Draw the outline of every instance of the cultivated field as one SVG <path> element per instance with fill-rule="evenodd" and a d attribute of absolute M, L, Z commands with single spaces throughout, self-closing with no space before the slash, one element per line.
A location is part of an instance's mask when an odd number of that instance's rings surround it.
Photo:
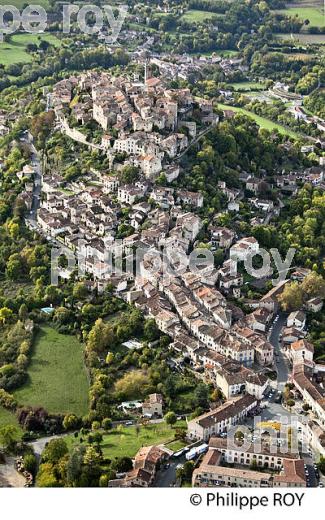
<path fill-rule="evenodd" d="M 64 413 L 71 412 L 81 416 L 87 413 L 88 407 L 88 383 L 83 360 L 83 347 L 74 337 L 60 334 L 51 327 L 43 327 L 37 337 L 31 362 L 28 370 L 29 380 L 23 387 L 15 392 L 15 396 L 21 405 L 42 406 L 52 413 Z"/>

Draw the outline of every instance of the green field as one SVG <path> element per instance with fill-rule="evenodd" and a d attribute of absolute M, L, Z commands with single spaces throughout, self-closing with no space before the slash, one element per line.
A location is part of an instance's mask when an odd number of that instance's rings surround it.
<path fill-rule="evenodd" d="M 222 14 L 211 12 L 199 10 L 188 10 L 183 16 L 182 14 L 181 20 L 183 20 L 189 22 L 202 22 L 206 20 L 210 19 L 214 17 L 223 17 L 224 15 Z"/>
<path fill-rule="evenodd" d="M 176 440 L 166 445 L 167 448 L 175 452 L 179 451 L 187 445 L 187 443 L 181 440 Z"/>
<path fill-rule="evenodd" d="M 221 56 L 227 58 L 231 58 L 236 57 L 239 53 L 240 52 L 232 49 L 225 50 L 218 50 L 216 53 Z"/>
<path fill-rule="evenodd" d="M 0 406 L 0 428 L 4 426 L 11 425 L 17 427 L 17 429 L 21 432 L 18 422 L 14 414 L 12 413 Z"/>
<path fill-rule="evenodd" d="M 14 394 L 19 403 L 23 405 L 42 406 L 52 413 L 64 413 L 71 412 L 81 416 L 87 413 L 88 407 L 88 383 L 83 360 L 83 350 L 81 345 L 75 337 L 60 334 L 51 327 L 43 327 L 37 336 L 31 362 L 28 370 L 29 380 L 22 388 L 17 390 Z"/>
<path fill-rule="evenodd" d="M 211 57 L 212 55 L 219 56 L 226 58 L 231 58 L 237 56 L 240 52 L 232 49 L 225 49 L 223 50 L 212 51 L 200 52 L 195 52 L 191 53 L 191 55 L 196 56 L 204 56 Z"/>
<path fill-rule="evenodd" d="M 275 123 L 268 119 L 257 115 L 247 110 L 240 107 L 235 107 L 222 104 L 218 102 L 218 108 L 222 110 L 229 110 L 243 114 L 254 119 L 258 125 L 262 128 L 272 131 L 273 129 L 277 129 L 281 134 L 288 135 L 294 138 L 299 138 L 300 136 L 292 130 L 289 130 L 283 126 L 279 124 Z"/>
<path fill-rule="evenodd" d="M 11 5 L 21 9 L 24 5 L 28 4 L 29 5 L 39 5 L 46 8 L 47 7 L 49 6 L 48 0 L 38 0 L 33 2 L 29 2 L 26 0 L 9 0 L 11 1 L 5 0 L 0 0 L 0 5 Z"/>
<path fill-rule="evenodd" d="M 29 44 L 39 44 L 42 40 L 46 40 L 51 44 L 56 46 L 60 46 L 60 41 L 55 35 L 46 33 L 42 34 L 29 34 L 25 33 L 23 34 L 14 34 L 11 38 L 10 43 L 5 43 L 7 42 L 0 43 L 0 63 L 4 65 L 12 64 L 17 63 L 27 63 L 32 61 L 33 57 L 31 54 L 26 52 L 26 46 Z"/>
<path fill-rule="evenodd" d="M 324 11 L 315 7 L 291 7 L 284 9 L 276 10 L 276 13 L 289 16 L 294 17 L 298 16 L 298 18 L 304 21 L 309 19 L 310 24 L 308 25 L 315 27 L 324 27 L 325 23 Z"/>
<path fill-rule="evenodd" d="M 320 44 L 325 45 L 325 36 L 320 34 L 308 34 L 304 33 L 298 34 L 299 33 L 295 33 L 293 34 L 278 34 L 277 33 L 276 38 L 286 41 L 293 42 L 297 42 L 308 45 L 309 44 Z"/>
<path fill-rule="evenodd" d="M 138 435 L 135 426 L 125 427 L 118 427 L 117 429 L 113 429 L 110 433 L 103 435 L 103 441 L 101 444 L 104 456 L 108 458 L 120 457 L 124 456 L 133 457 L 142 446 L 146 446 L 163 444 L 174 439 L 174 429 L 170 426 L 163 422 L 156 424 L 149 424 L 145 426 L 141 426 Z M 67 442 L 68 446 L 79 444 L 79 439 L 76 439 L 72 434 L 64 438 Z M 179 421 L 176 423 L 176 427 L 185 426 L 185 421 Z"/>
<path fill-rule="evenodd" d="M 265 85 L 261 83 L 255 82 L 237 82 L 233 83 L 229 83 L 234 89 L 234 90 L 239 92 L 242 91 L 254 90 L 255 91 L 261 90 L 265 90 Z"/>

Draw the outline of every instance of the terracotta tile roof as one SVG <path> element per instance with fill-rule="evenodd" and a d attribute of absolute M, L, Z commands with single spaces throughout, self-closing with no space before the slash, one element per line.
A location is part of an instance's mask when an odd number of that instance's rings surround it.
<path fill-rule="evenodd" d="M 306 349 L 304 350 L 308 350 L 313 353 L 314 352 L 314 348 L 313 345 L 304 339 L 299 339 L 301 340 L 296 341 L 291 344 L 291 349 L 296 351 Z"/>
<path fill-rule="evenodd" d="M 253 405 L 253 403 L 258 401 L 255 397 L 246 393 L 246 395 L 238 397 L 232 400 L 228 401 L 215 410 L 208 412 L 194 419 L 200 426 L 204 428 L 208 428 L 213 425 L 226 419 L 233 417 L 242 412 L 249 406 Z"/>

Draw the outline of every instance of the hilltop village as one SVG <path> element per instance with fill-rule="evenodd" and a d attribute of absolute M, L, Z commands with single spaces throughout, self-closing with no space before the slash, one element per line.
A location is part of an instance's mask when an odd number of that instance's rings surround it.
<path fill-rule="evenodd" d="M 48 28 L 36 34 L 6 34 L 0 46 L 0 487 L 80 487 L 129 488 L 133 487 L 286 488 L 324 487 L 325 483 L 325 252 L 324 27 L 320 1 L 289 5 L 279 0 L 253 1 L 180 0 L 131 2 L 117 39 L 112 41 L 106 21 L 98 32 L 83 33 L 73 14 L 70 34 L 62 33 L 59 3 L 47 2 Z"/>
<path fill-rule="evenodd" d="M 282 486 L 306 486 L 306 476 L 303 457 L 286 454 L 272 454 L 265 443 L 259 451 L 230 451 L 221 436 L 227 429 L 248 420 L 263 409 L 264 404 L 281 396 L 285 384 L 292 385 L 300 399 L 308 405 L 313 418 L 303 426 L 302 436 L 315 446 L 320 447 L 325 423 L 324 389 L 316 383 L 318 368 L 313 362 L 313 345 L 305 339 L 306 312 L 320 312 L 323 298 L 310 298 L 300 310 L 289 315 L 276 336 L 272 334 L 273 325 L 279 318 L 279 298 L 290 279 L 279 282 L 258 300 L 245 300 L 246 314 L 236 302 L 241 301 L 245 275 L 239 265 L 260 251 L 259 242 L 252 236 L 240 236 L 231 228 L 215 224 L 212 217 L 207 228 L 208 243 L 213 252 L 221 247 L 226 256 L 220 266 L 204 266 L 194 271 L 179 268 L 179 255 L 188 255 L 200 245 L 198 238 L 206 225 L 202 212 L 204 201 L 202 193 L 174 187 L 173 182 L 181 175 L 180 158 L 219 122 L 219 118 L 209 101 L 193 96 L 189 89 L 170 89 L 164 76 L 148 77 L 149 67 L 145 61 L 144 81 L 134 78 L 92 72 L 62 80 L 54 86 L 51 99 L 58 131 L 75 141 L 105 153 L 109 161 L 109 173 L 103 173 L 93 168 L 87 176 L 67 183 L 59 173 L 45 173 L 42 179 L 42 197 L 34 220 L 29 220 L 29 225 L 38 229 L 54 245 L 75 256 L 84 273 L 91 277 L 88 287 L 101 293 L 112 283 L 119 298 L 141 310 L 148 319 L 153 319 L 159 330 L 170 338 L 169 348 L 173 365 L 181 368 L 185 360 L 199 379 L 220 389 L 226 401 L 219 407 L 187 422 L 188 442 L 209 441 L 208 451 L 193 473 L 193 485 Z M 242 175 L 242 189 L 228 187 L 227 182 L 219 181 L 218 186 L 227 201 L 225 213 L 238 212 L 245 190 L 253 195 L 249 200 L 254 225 L 266 222 L 281 211 L 281 201 L 261 198 L 260 187 L 264 181 L 248 174 Z M 110 482 L 112 486 L 153 486 L 157 468 L 171 456 L 167 449 L 152 447 L 140 450 L 135 459 L 133 470 L 124 477 Z M 323 171 L 310 169 L 294 174 L 275 177 L 275 189 L 295 195 L 299 178 L 323 189 Z M 145 410 L 149 417 L 162 416 L 163 396 L 153 393 Z M 84 125 L 92 119 L 101 129 L 101 136 L 93 140 L 83 132 Z M 290 273 L 291 280 L 302 281 L 312 273 L 298 268 Z M 62 280 L 70 278 L 70 271 L 64 267 L 58 270 Z M 271 403 L 267 419 L 276 418 L 280 404 L 274 411 Z M 258 472 L 259 466 L 272 469 L 272 474 Z M 134 257 L 140 250 L 141 254 L 134 270 Z M 127 233 L 121 235 L 121 218 Z M 117 257 L 123 262 L 117 269 Z M 121 268 L 127 262 L 128 269 Z"/>

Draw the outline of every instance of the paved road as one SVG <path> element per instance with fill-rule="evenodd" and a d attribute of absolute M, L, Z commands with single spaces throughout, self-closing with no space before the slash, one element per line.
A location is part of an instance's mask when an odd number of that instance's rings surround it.
<path fill-rule="evenodd" d="M 39 458 L 41 455 L 45 447 L 51 440 L 66 436 L 69 433 L 64 433 L 66 434 L 47 436 L 49 437 L 43 437 L 29 443 L 33 448 L 36 456 Z"/>
<path fill-rule="evenodd" d="M 37 212 L 40 207 L 41 199 L 43 176 L 43 172 L 42 161 L 39 154 L 34 145 L 31 137 L 25 137 L 24 139 L 30 146 L 31 154 L 31 158 L 32 164 L 35 169 L 32 204 L 30 212 L 26 216 L 26 223 L 28 223 L 29 228 L 37 231 L 44 236 L 44 231 L 42 230 L 37 222 Z M 72 250 L 65 245 L 60 242 L 53 237 L 52 236 L 50 241 L 52 245 L 62 250 L 66 249 L 67 253 L 68 251 L 72 252 Z"/>
<path fill-rule="evenodd" d="M 307 466 L 307 470 L 308 472 L 306 475 L 307 483 L 307 487 L 318 487 L 318 480 L 316 476 L 315 470 L 313 464 L 308 461 L 305 460 Z"/>
<path fill-rule="evenodd" d="M 48 112 L 50 110 L 52 102 L 52 98 L 51 93 L 47 93 L 46 98 L 46 112 Z"/>
<path fill-rule="evenodd" d="M 215 122 L 206 128 L 193 139 L 190 143 L 185 150 L 184 150 L 176 157 L 174 159 L 175 162 L 180 160 L 188 151 L 191 147 L 198 143 L 202 138 L 214 128 L 215 128 L 218 122 Z"/>
<path fill-rule="evenodd" d="M 26 137 L 26 142 L 30 145 L 31 155 L 32 164 L 35 169 L 34 183 L 33 188 L 33 197 L 31 210 L 29 214 L 26 218 L 32 225 L 32 227 L 35 227 L 37 215 L 37 211 L 40 207 L 40 203 L 42 183 L 42 171 L 41 160 L 37 151 L 31 139 Z"/>
<path fill-rule="evenodd" d="M 277 383 L 278 389 L 282 391 L 286 382 L 287 382 L 289 374 L 289 366 L 288 361 L 285 356 L 280 346 L 280 341 L 279 337 L 282 329 L 286 322 L 286 317 L 284 314 L 280 314 L 278 320 L 274 322 L 272 330 L 269 339 L 270 343 L 273 345 L 274 349 L 276 367 L 278 376 L 277 377 Z"/>
<path fill-rule="evenodd" d="M 26 481 L 23 475 L 16 470 L 15 465 L 15 457 L 10 457 L 6 456 L 6 463 L 0 465 L 0 488 L 5 488 L 9 487 L 11 488 L 24 487 Z"/>
<path fill-rule="evenodd" d="M 154 487 L 172 487 L 176 481 L 176 468 L 178 464 L 183 463 L 184 463 L 184 460 L 178 460 L 178 459 L 174 461 L 170 461 L 168 469 L 164 467 L 157 472 L 155 480 Z"/>
<path fill-rule="evenodd" d="M 290 418 L 292 417 L 292 414 L 280 404 L 273 402 L 276 396 L 276 392 L 273 392 L 272 398 L 266 397 L 266 399 L 268 402 L 268 407 L 262 408 L 260 414 L 257 416 L 246 419 L 245 424 L 250 427 L 254 427 L 254 419 L 256 422 L 263 421 L 267 421 L 272 420 L 280 422 L 285 421 L 290 422 Z"/>
<path fill-rule="evenodd" d="M 264 225 L 268 225 L 271 219 L 276 214 L 274 213 L 276 212 L 272 211 L 268 213 L 267 214 L 263 222 Z"/>
<path fill-rule="evenodd" d="M 304 453 L 303 452 L 302 457 L 307 468 L 305 472 L 306 476 L 307 483 L 307 487 L 318 487 L 319 481 L 319 472 L 316 476 L 316 472 L 314 467 L 315 459 L 314 461 L 314 456 L 309 453 Z"/>
<path fill-rule="evenodd" d="M 274 402 L 275 401 L 269 401 L 269 405 L 267 408 L 263 409 L 261 414 L 262 420 L 275 420 L 281 422 L 284 417 L 285 417 L 289 419 L 293 416 L 292 415 L 289 411 L 282 407 L 282 405 Z"/>

